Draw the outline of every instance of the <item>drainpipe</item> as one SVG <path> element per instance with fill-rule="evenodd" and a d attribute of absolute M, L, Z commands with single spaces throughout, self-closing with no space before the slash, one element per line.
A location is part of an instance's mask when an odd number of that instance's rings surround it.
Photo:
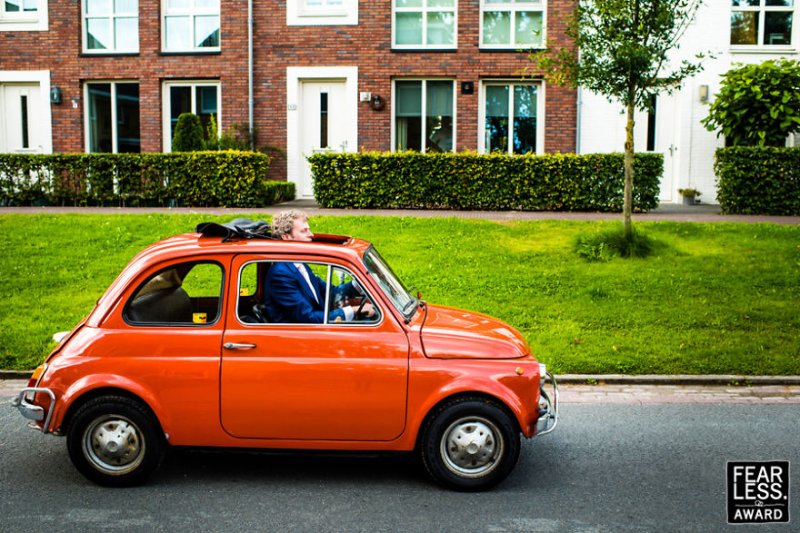
<path fill-rule="evenodd" d="M 579 86 L 577 89 L 577 101 L 576 105 L 577 109 L 576 118 L 576 130 L 575 153 L 577 154 L 581 154 L 581 129 L 582 107 L 582 87 Z"/>
<path fill-rule="evenodd" d="M 253 62 L 253 0 L 248 0 L 248 121 L 251 149 L 255 150 L 254 127 L 254 97 Z"/>

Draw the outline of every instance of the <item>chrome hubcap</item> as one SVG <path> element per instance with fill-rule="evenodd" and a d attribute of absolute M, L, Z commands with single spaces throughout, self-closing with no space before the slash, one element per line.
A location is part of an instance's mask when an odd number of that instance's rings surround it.
<path fill-rule="evenodd" d="M 142 461 L 144 456 L 145 444 L 141 437 L 137 426 L 127 418 L 119 416 L 106 416 L 95 420 L 87 429 L 84 435 L 83 450 L 85 455 L 97 469 L 110 474 L 123 474 L 134 470 Z"/>
<path fill-rule="evenodd" d="M 498 465 L 498 460 L 503 454 L 504 444 L 497 427 L 489 420 L 478 417 L 467 417 L 458 420 L 451 424 L 444 433 L 441 443 L 441 454 L 448 469 L 461 476 L 472 477 L 484 476 Z"/>

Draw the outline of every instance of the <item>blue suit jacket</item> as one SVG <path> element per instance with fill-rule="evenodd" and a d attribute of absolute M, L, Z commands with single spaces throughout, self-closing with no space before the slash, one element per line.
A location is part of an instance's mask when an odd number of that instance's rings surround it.
<path fill-rule="evenodd" d="M 324 308 L 326 288 L 326 283 L 311 271 L 307 265 L 303 265 L 309 274 L 309 278 L 317 293 L 316 300 L 309 285 L 293 263 L 285 262 L 277 262 L 271 266 L 265 278 L 264 295 L 263 303 L 266 309 L 267 318 L 270 322 L 283 323 L 324 323 Z M 335 309 L 328 314 L 328 321 L 333 322 L 338 318 L 345 319 L 344 312 L 340 309 Z"/>

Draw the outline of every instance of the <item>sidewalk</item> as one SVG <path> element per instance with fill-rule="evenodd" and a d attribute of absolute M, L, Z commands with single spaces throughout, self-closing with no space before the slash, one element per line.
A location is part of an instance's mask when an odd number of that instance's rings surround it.
<path fill-rule="evenodd" d="M 621 220 L 621 213 L 527 211 L 472 211 L 405 209 L 329 209 L 319 207 L 314 200 L 301 199 L 261 208 L 147 208 L 83 207 L 0 207 L 0 214 L 49 214 L 72 213 L 99 214 L 136 214 L 159 213 L 223 215 L 257 217 L 274 214 L 281 210 L 291 208 L 302 209 L 311 216 L 397 216 L 420 217 L 453 217 L 501 221 L 524 220 Z M 648 213 L 633 213 L 633 221 L 723 222 L 793 224 L 800 224 L 800 216 L 728 215 L 721 214 L 719 205 L 701 204 L 690 206 L 680 204 L 661 204 L 658 208 Z"/>

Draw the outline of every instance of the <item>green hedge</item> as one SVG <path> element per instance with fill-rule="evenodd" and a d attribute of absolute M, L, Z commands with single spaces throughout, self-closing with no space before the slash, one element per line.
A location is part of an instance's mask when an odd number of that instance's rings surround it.
<path fill-rule="evenodd" d="M 724 214 L 800 215 L 800 148 L 753 147 L 735 146 L 718 149 L 715 154 L 714 172 L 717 177 L 717 198 Z"/>
<path fill-rule="evenodd" d="M 0 154 L 0 205 L 178 206 L 201 207 L 205 206 L 258 207 L 294 198 L 295 192 L 293 183 L 270 181 L 266 179 L 270 160 L 268 156 L 256 152 L 213 151 L 209 152 L 118 154 Z"/>
<path fill-rule="evenodd" d="M 455 154 L 385 153 L 372 153 L 316 154 L 309 158 L 312 168 L 316 201 L 323 207 L 338 208 L 422 208 L 472 210 L 508 210 L 621 211 L 623 202 L 623 154 L 584 155 L 564 154 L 514 156 L 491 154 L 459 153 Z M 658 206 L 659 184 L 663 169 L 663 157 L 659 154 L 636 154 L 635 166 L 634 208 L 642 212 Z"/>

